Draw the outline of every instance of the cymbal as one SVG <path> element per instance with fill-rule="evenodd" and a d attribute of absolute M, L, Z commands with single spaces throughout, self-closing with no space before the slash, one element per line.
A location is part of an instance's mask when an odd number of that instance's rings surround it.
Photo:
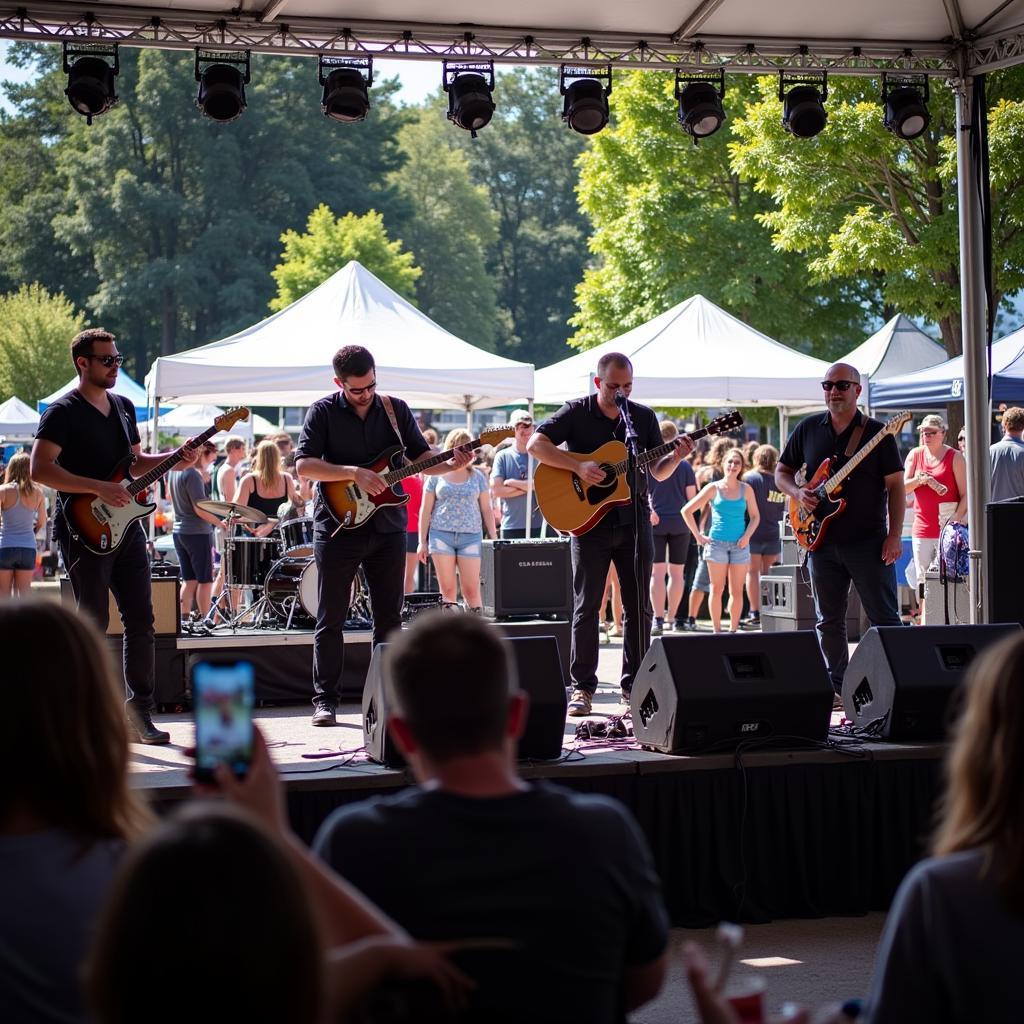
<path fill-rule="evenodd" d="M 215 515 L 232 518 L 236 521 L 257 525 L 266 523 L 269 519 L 262 511 L 253 507 L 232 502 L 211 500 L 196 501 L 196 507 Z"/>

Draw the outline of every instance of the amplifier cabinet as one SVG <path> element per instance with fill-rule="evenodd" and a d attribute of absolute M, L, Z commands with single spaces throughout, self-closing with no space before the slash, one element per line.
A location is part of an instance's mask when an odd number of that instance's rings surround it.
<path fill-rule="evenodd" d="M 483 609 L 485 615 L 497 618 L 548 616 L 567 618 L 571 615 L 573 602 L 570 542 L 566 539 L 544 540 L 484 540 L 481 570 Z"/>
<path fill-rule="evenodd" d="M 152 598 L 154 614 L 154 627 L 156 636 L 180 636 L 180 579 L 176 577 L 152 577 Z M 123 632 L 120 616 L 113 595 L 108 592 L 109 616 L 107 636 L 120 636 Z M 74 605 L 75 599 L 70 579 L 65 576 L 60 579 L 61 602 Z"/>

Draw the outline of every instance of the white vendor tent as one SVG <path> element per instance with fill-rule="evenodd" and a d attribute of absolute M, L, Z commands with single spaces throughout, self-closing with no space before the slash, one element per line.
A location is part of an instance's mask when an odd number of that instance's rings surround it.
<path fill-rule="evenodd" d="M 349 343 L 365 345 L 375 356 L 380 390 L 422 408 L 474 410 L 532 399 L 534 366 L 504 358 L 462 341 L 428 318 L 357 262 L 353 260 L 319 286 L 277 314 L 229 338 L 156 360 L 146 379 L 149 395 L 162 399 L 229 405 L 305 406 L 333 390 L 331 360 L 338 348 Z"/>
<path fill-rule="evenodd" d="M 194 436 L 208 429 L 218 417 L 224 414 L 227 410 L 216 405 L 204 404 L 181 404 L 162 412 L 158 420 L 158 431 L 164 434 L 185 437 Z M 250 440 L 255 435 L 263 435 L 277 432 L 278 427 L 263 417 L 252 413 L 248 420 L 236 423 L 230 433 Z M 150 420 L 139 424 L 140 435 L 148 437 L 153 422 Z M 214 434 L 214 441 L 220 436 Z"/>
<path fill-rule="evenodd" d="M 116 381 L 111 390 L 116 394 L 123 396 L 134 404 L 136 411 L 136 421 L 146 420 L 148 413 L 146 391 L 136 382 L 125 373 L 122 368 L 118 373 Z M 51 404 L 78 386 L 79 380 L 77 374 L 65 385 L 37 402 L 37 409 L 41 413 Z"/>
<path fill-rule="evenodd" d="M 28 441 L 32 439 L 39 422 L 39 415 L 26 404 L 16 397 L 12 397 L 0 405 L 0 438 L 9 443 L 14 442 Z"/>
<path fill-rule="evenodd" d="M 948 357 L 944 347 L 929 336 L 903 314 L 897 314 L 878 331 L 840 360 L 853 366 L 873 381 L 911 372 L 944 362 Z"/>
<path fill-rule="evenodd" d="M 785 409 L 821 400 L 820 382 L 829 364 L 778 343 L 723 310 L 697 294 L 629 332 L 536 372 L 536 402 L 554 404 L 593 391 L 591 379 L 602 354 L 621 351 L 632 361 L 634 374 L 633 398 L 653 406 L 778 406 Z"/>

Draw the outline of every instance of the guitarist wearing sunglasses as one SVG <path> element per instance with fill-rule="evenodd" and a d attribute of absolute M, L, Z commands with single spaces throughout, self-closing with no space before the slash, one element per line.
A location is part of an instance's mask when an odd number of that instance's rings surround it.
<path fill-rule="evenodd" d="M 905 500 L 903 465 L 893 435 L 884 436 L 845 480 L 837 497 L 845 498 L 845 508 L 831 517 L 819 540 L 809 552 L 808 561 L 817 617 L 816 631 L 835 691 L 839 695 L 848 661 L 846 618 L 851 580 L 872 626 L 900 625 L 895 564 L 901 553 Z M 805 465 L 809 476 L 828 459 L 833 473 L 886 429 L 881 422 L 867 417 L 856 408 L 862 390 L 859 371 L 847 364 L 837 363 L 830 367 L 821 384 L 828 409 L 824 416 L 809 416 L 794 429 L 775 469 L 776 486 L 806 510 L 814 510 L 822 499 L 818 489 L 796 483 L 796 472 Z"/>

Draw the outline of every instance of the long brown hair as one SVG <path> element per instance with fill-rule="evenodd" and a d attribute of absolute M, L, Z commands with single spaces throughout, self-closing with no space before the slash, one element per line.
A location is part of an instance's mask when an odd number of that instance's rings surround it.
<path fill-rule="evenodd" d="M 21 496 L 26 499 L 33 497 L 37 492 L 37 487 L 32 480 L 30 474 L 30 455 L 25 452 L 18 452 L 11 457 L 5 470 L 4 483 L 8 484 L 12 483 L 16 484 Z"/>
<path fill-rule="evenodd" d="M 272 490 L 280 481 L 282 477 L 282 462 L 279 448 L 273 440 L 262 440 L 257 447 L 253 461 L 253 473 L 259 483 L 265 491 Z"/>
<path fill-rule="evenodd" d="M 53 601 L 28 599 L 14 602 L 0 602 L 0 647 L 4 652 L 4 669 L 0 683 L 0 779 L 0 824 L 18 811 L 25 811 L 54 826 L 87 838 L 134 838 L 152 823 L 152 815 L 128 784 L 129 741 L 124 706 L 124 691 L 102 637 L 87 619 Z"/>
<path fill-rule="evenodd" d="M 982 652 L 971 666 L 964 687 L 964 707 L 956 726 L 946 765 L 947 782 L 933 845 L 933 852 L 939 855 L 983 847 L 988 853 L 988 865 L 1006 899 L 1018 910 L 1024 909 L 1024 635 L 1016 635 Z"/>

